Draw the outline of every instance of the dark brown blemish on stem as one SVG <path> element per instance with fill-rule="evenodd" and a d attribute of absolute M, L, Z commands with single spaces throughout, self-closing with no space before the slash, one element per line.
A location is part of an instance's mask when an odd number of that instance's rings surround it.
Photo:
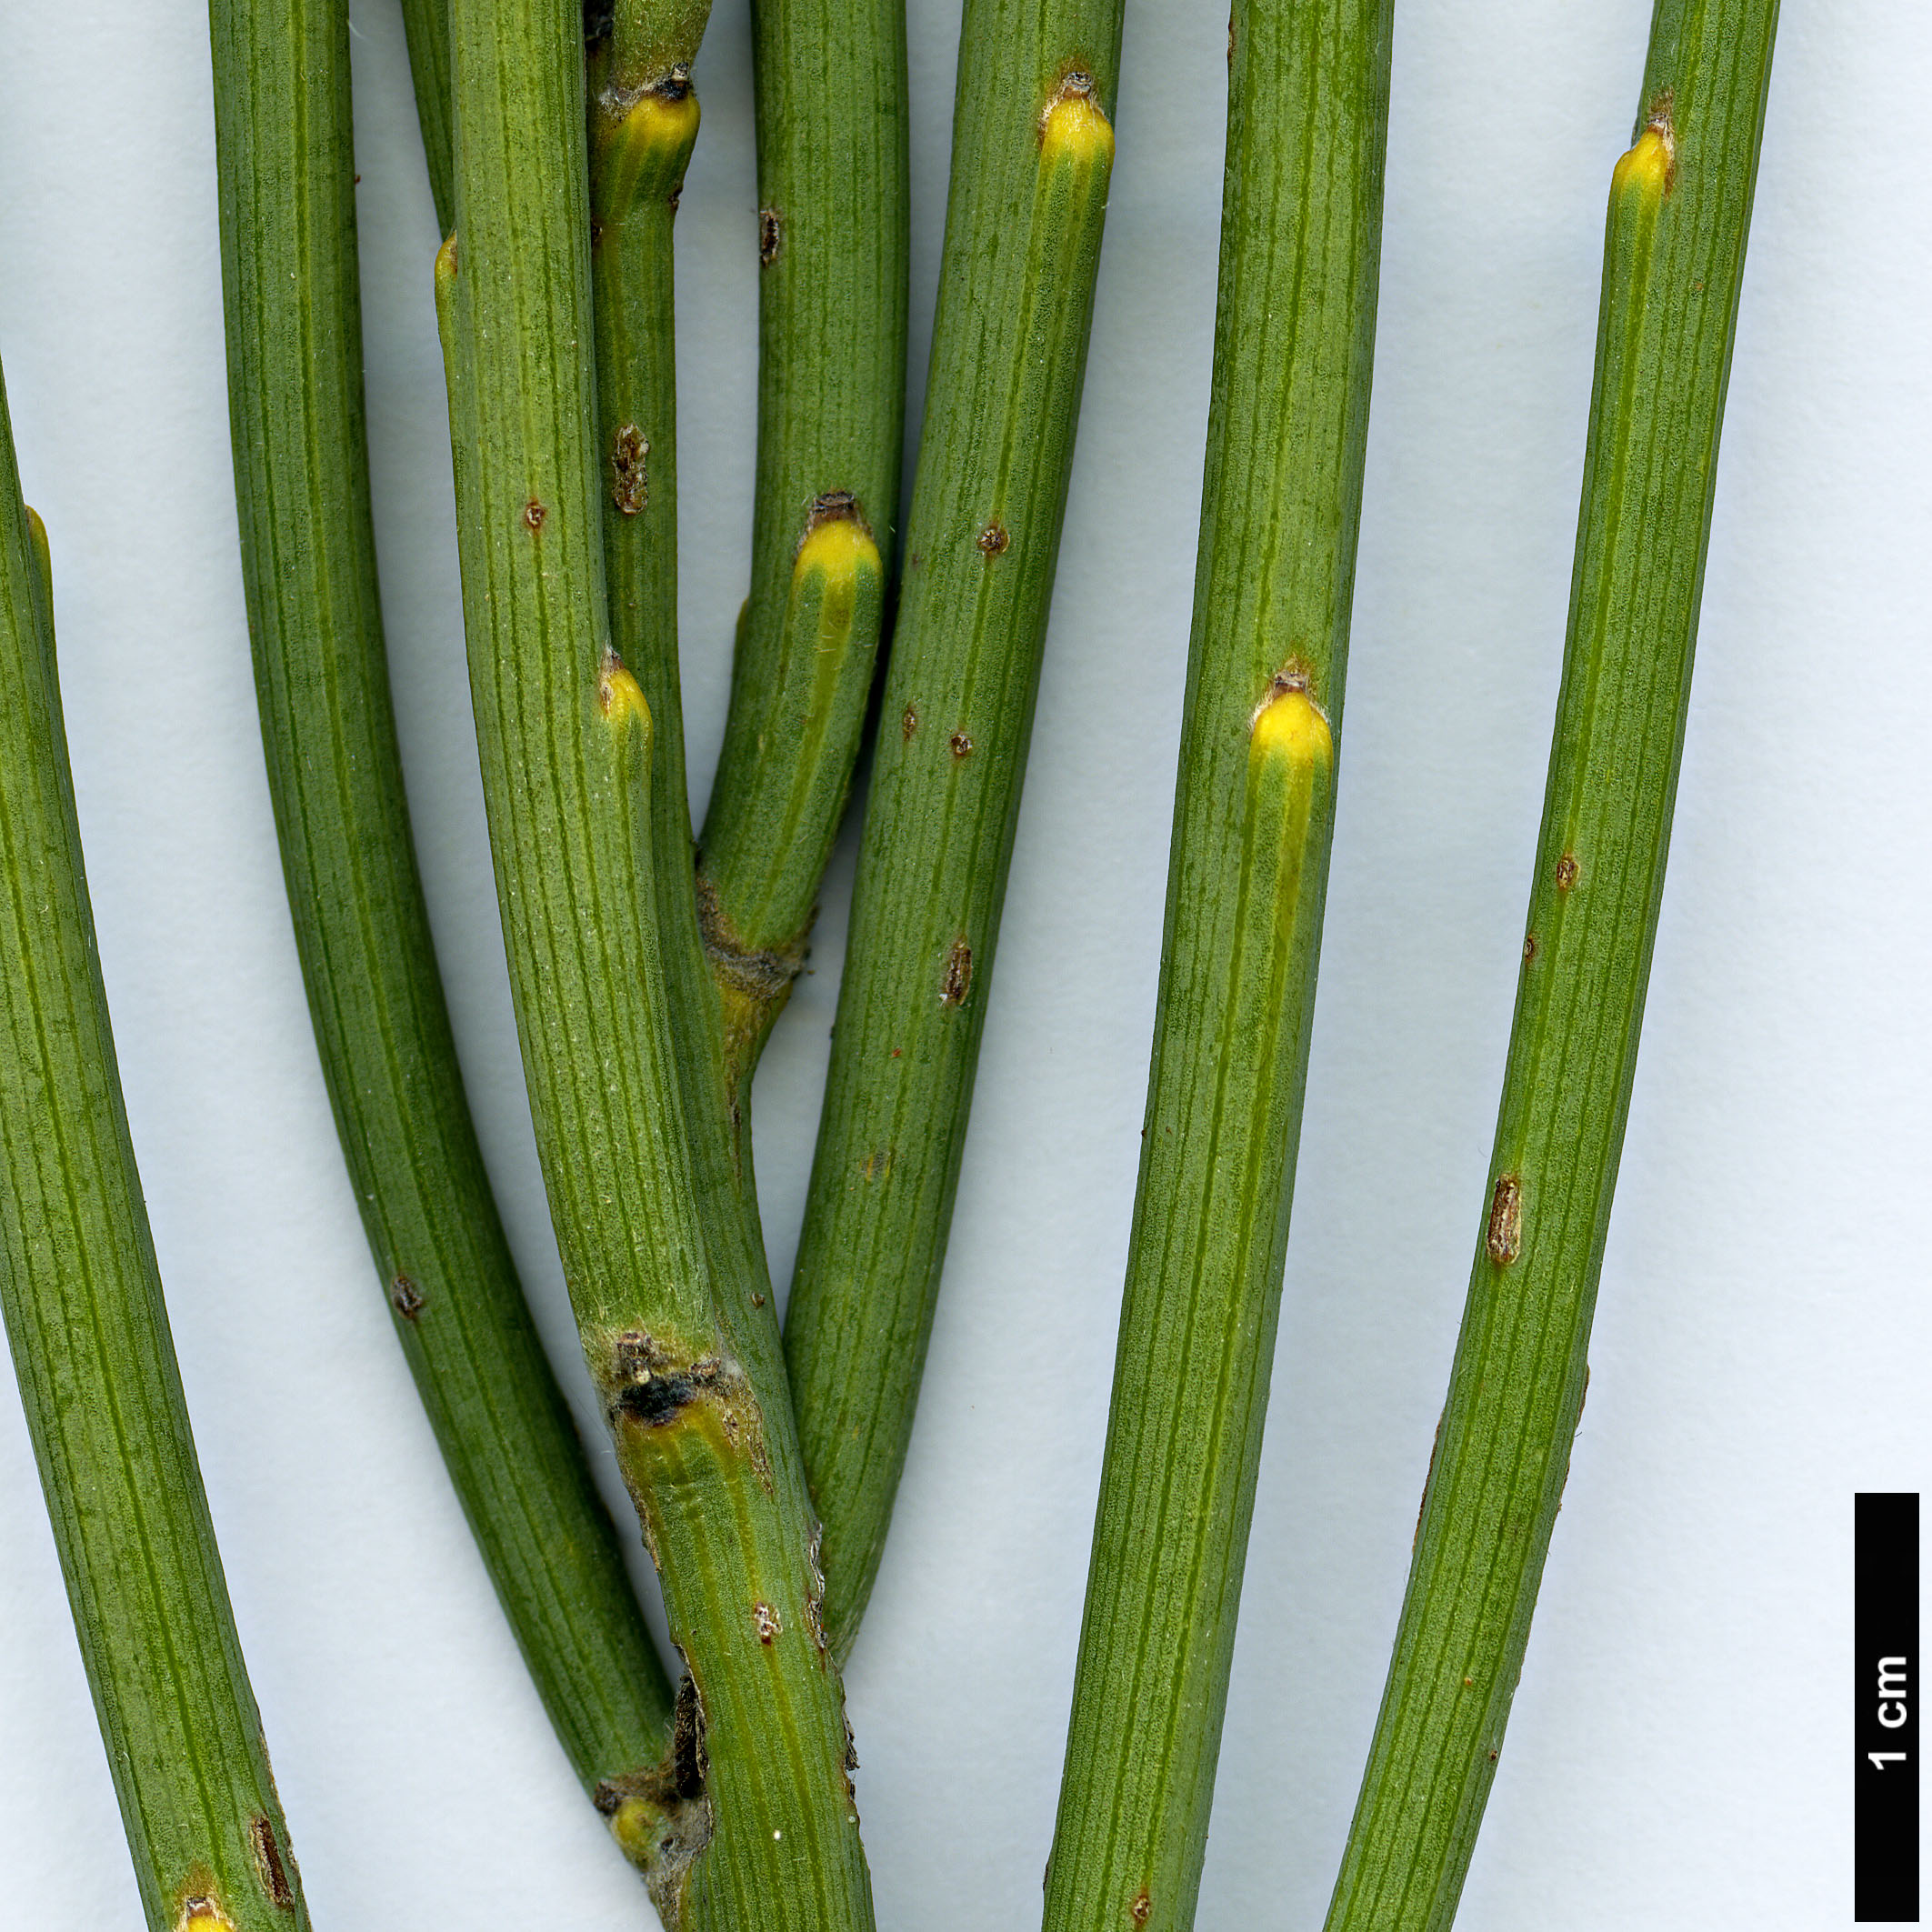
<path fill-rule="evenodd" d="M 618 428 L 614 436 L 611 455 L 612 501 L 620 513 L 629 517 L 640 514 L 648 504 L 648 482 L 646 462 L 651 446 L 636 425 L 629 422 Z"/>
<path fill-rule="evenodd" d="M 424 1296 L 411 1277 L 399 1272 L 390 1285 L 390 1300 L 395 1312 L 404 1319 L 415 1321 L 425 1305 Z"/>
<path fill-rule="evenodd" d="M 988 560 L 1004 553 L 1009 546 L 1010 538 L 1006 529 L 996 521 L 987 523 L 976 540 L 976 546 Z"/>
<path fill-rule="evenodd" d="M 916 707 L 909 703 L 905 708 L 901 722 L 902 742 L 909 743 L 918 728 L 918 716 Z"/>
<path fill-rule="evenodd" d="M 1526 962 L 1532 962 L 1535 958 L 1537 951 L 1538 944 L 1536 935 L 1530 932 L 1526 938 L 1523 956 Z"/>
<path fill-rule="evenodd" d="M 676 1797 L 688 1801 L 703 1796 L 708 1769 L 705 1736 L 706 1726 L 701 1697 L 694 1677 L 687 1670 L 679 1684 L 675 1706 L 671 1753 L 672 1777 Z"/>
<path fill-rule="evenodd" d="M 622 1389 L 613 1404 L 619 1414 L 647 1427 L 659 1427 L 671 1424 L 697 1396 L 698 1387 L 690 1375 L 676 1372 L 655 1375 Z"/>
<path fill-rule="evenodd" d="M 827 524 L 844 521 L 856 523 L 869 535 L 869 529 L 861 513 L 857 499 L 851 491 L 840 488 L 821 493 L 813 501 L 808 516 L 806 529 L 806 535 Z"/>
<path fill-rule="evenodd" d="M 1519 1256 L 1521 1241 L 1521 1190 L 1518 1176 L 1507 1173 L 1498 1176 L 1494 1191 L 1486 1242 L 1487 1254 L 1497 1266 L 1512 1265 Z"/>
<path fill-rule="evenodd" d="M 760 208 L 758 216 L 759 231 L 758 255 L 761 266 L 769 266 L 776 260 L 782 245 L 783 233 L 780 215 L 774 207 Z"/>
<path fill-rule="evenodd" d="M 533 496 L 527 501 L 523 513 L 523 523 L 532 533 L 540 532 L 548 514 L 546 506 L 539 500 Z"/>
<path fill-rule="evenodd" d="M 972 976 L 972 954 L 966 940 L 962 936 L 956 939 L 949 951 L 942 984 L 940 998 L 943 1006 L 959 1006 L 964 1005 L 969 994 Z"/>
<path fill-rule="evenodd" d="M 1567 893 L 1575 885 L 1579 876 L 1578 863 L 1573 853 L 1566 852 L 1560 858 L 1555 869 L 1555 882 L 1559 892 Z"/>
<path fill-rule="evenodd" d="M 1132 1902 L 1128 1912 L 1133 1923 L 1136 1927 L 1145 1926 L 1149 1920 L 1152 1911 L 1152 1901 L 1147 1888 L 1144 1885 Z"/>
<path fill-rule="evenodd" d="M 975 744 L 968 735 L 962 731 L 956 731 L 950 736 L 949 746 L 954 760 L 962 762 L 973 753 Z"/>
<path fill-rule="evenodd" d="M 255 1869 L 264 1892 L 274 1906 L 284 1910 L 292 1910 L 295 1903 L 294 1891 L 276 1839 L 273 1824 L 266 1816 L 257 1815 L 249 1822 L 248 1834 Z"/>

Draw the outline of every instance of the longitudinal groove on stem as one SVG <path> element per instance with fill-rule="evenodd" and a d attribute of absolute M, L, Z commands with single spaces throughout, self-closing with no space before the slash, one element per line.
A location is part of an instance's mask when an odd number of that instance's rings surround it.
<path fill-rule="evenodd" d="M 720 984 L 726 1027 L 727 1078 L 740 1090 L 803 960 L 817 887 L 839 826 L 873 679 L 893 556 L 904 418 L 909 209 L 904 0 L 759 0 L 754 10 L 759 184 L 759 448 L 750 596 L 739 621 L 730 711 L 701 844 L 700 899 L 706 948 Z"/>
<path fill-rule="evenodd" d="M 728 1147 L 718 1078 L 701 1102 L 680 1057 L 680 987 L 700 979 L 686 842 L 673 892 L 663 877 L 651 768 L 668 736 L 635 671 L 615 648 L 606 587 L 605 506 L 615 483 L 598 425 L 598 368 L 608 318 L 593 313 L 591 253 L 626 226 L 630 206 L 673 196 L 696 118 L 683 75 L 626 75 L 614 52 L 620 96 L 596 82 L 594 112 L 613 111 L 593 196 L 579 10 L 570 0 L 458 0 L 454 14 L 457 232 L 438 260 L 438 294 L 448 371 L 472 692 L 512 988 L 546 1186 L 586 1358 L 662 1583 L 671 1631 L 686 1665 L 668 1759 L 628 1795 L 653 1839 L 652 1897 L 679 1932 L 870 1932 L 872 1907 L 848 1773 L 840 1685 L 820 1642 L 816 1540 L 785 1394 L 757 1357 L 739 1215 L 711 1215 L 712 1147 Z M 682 971 L 661 906 L 682 897 L 691 966 Z M 668 381 L 668 330 L 647 338 Z"/>
<path fill-rule="evenodd" d="M 613 1814 L 612 1790 L 662 1758 L 669 1742 L 671 1692 L 626 1575 L 619 1546 L 523 1296 L 468 1113 L 415 858 L 387 678 L 370 504 L 363 401 L 346 0 L 215 0 L 211 10 L 232 427 L 242 553 L 265 749 L 297 946 L 339 1136 L 386 1302 L 482 1556 L 574 1771 Z"/>
<path fill-rule="evenodd" d="M 850 1646 L 873 1583 L 910 1431 L 953 1204 L 1016 816 L 1071 463 L 1110 167 L 1120 23 L 1117 0 L 968 0 L 963 22 L 948 214 L 924 428 L 826 1100 L 787 1319 L 786 1346 L 807 1469 L 826 1529 L 829 1627 L 836 1654 Z"/>
<path fill-rule="evenodd" d="M 1612 175 L 1593 400 L 1561 689 L 1497 1132 L 1466 1310 L 1386 1691 L 1328 1920 L 1329 1932 L 1442 1932 L 1452 1921 L 1497 1761 L 1587 1379 L 1587 1349 L 1637 1049 L 1687 711 L 1717 453 L 1777 20 L 1777 0 L 1658 0 L 1634 142 Z"/>
<path fill-rule="evenodd" d="M 150 1932 L 305 1932 L 309 1922 L 237 1637 L 194 1445 L 124 1107 L 81 852 L 55 665 L 45 536 L 21 500 L 4 393 L 0 390 L 0 686 L 8 696 L 0 745 L 0 1300 L 55 1538 Z M 63 1917 L 57 1899 L 15 1902 L 52 1923 Z"/>
<path fill-rule="evenodd" d="M 1046 1914 L 1049 1932 L 1116 1925 L 1183 1932 L 1192 1923 L 1205 1847 L 1279 1306 L 1326 884 L 1366 440 L 1376 290 L 1390 34 L 1389 0 L 1251 0 L 1236 6 L 1214 385 L 1156 1030 L 1107 1439 Z"/>

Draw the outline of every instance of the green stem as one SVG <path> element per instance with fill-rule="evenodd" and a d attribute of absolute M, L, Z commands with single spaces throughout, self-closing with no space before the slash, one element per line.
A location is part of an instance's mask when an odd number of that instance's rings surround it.
<path fill-rule="evenodd" d="M 446 236 L 453 230 L 455 217 L 452 149 L 450 0 L 400 0 L 422 138 L 439 233 Z"/>
<path fill-rule="evenodd" d="M 699 1167 L 671 1023 L 672 986 L 659 919 L 650 766 L 658 738 L 643 690 L 611 646 L 599 506 L 607 478 L 596 436 L 583 52 L 575 0 L 458 0 L 454 13 L 457 230 L 439 261 L 438 285 L 450 387 L 465 607 L 484 787 L 516 1009 L 546 1186 L 586 1357 L 662 1580 L 671 1630 L 687 1665 L 671 1755 L 649 1793 L 660 1827 L 653 1896 L 667 1922 L 686 1931 L 869 1932 L 872 1905 L 848 1777 L 841 1688 L 820 1639 L 816 1547 L 787 1407 L 748 1361 L 735 1240 L 717 1238 L 700 1214 Z M 648 121 L 636 174 L 643 195 L 666 153 Z"/>
<path fill-rule="evenodd" d="M 233 435 L 245 579 L 270 788 L 316 1041 L 352 1184 L 396 1330 L 492 1580 L 574 1770 L 625 1836 L 621 1791 L 668 1748 L 672 1696 L 624 1567 L 621 1550 L 520 1288 L 468 1112 L 413 848 L 386 673 L 369 493 L 363 404 L 345 0 L 215 0 L 211 9 Z"/>
<path fill-rule="evenodd" d="M 1451 1924 L 1500 1749 L 1587 1378 L 1587 1343 L 1638 1044 L 1685 723 L 1719 439 L 1777 12 L 1777 0 L 1658 0 L 1635 143 L 1611 180 L 1596 376 L 1564 669 L 1512 1036 L 1483 1225 L 1387 1684 L 1327 1924 L 1332 1932 L 1420 1932 Z"/>
<path fill-rule="evenodd" d="M 754 8 L 759 182 L 759 448 L 750 596 L 740 620 L 729 716 L 701 843 L 699 900 L 706 950 L 724 1000 L 729 1080 L 741 1087 L 802 964 L 817 891 L 843 814 L 876 668 L 900 474 L 904 419 L 909 208 L 904 0 L 761 0 Z"/>
<path fill-rule="evenodd" d="M 829 1628 L 836 1655 L 848 1652 L 871 1590 L 910 1433 L 954 1198 L 1018 806 L 1075 437 L 1114 141 L 1107 115 L 1116 85 L 1119 0 L 967 0 L 962 31 L 949 205 L 925 425 L 825 1106 L 787 1320 L 786 1346 L 806 1459 L 825 1527 Z"/>
<path fill-rule="evenodd" d="M 1195 608 L 1152 1069 L 1106 1445 L 1046 1912 L 1048 1932 L 1114 1925 L 1182 1932 L 1192 1925 L 1206 1843 L 1278 1316 L 1333 819 L 1335 742 L 1343 700 L 1374 343 L 1390 44 L 1390 0 L 1240 0 L 1235 8 L 1216 343 Z"/>
<path fill-rule="evenodd" d="M 652 719 L 650 885 L 667 989 L 669 1036 L 676 1056 L 703 1226 L 718 1246 L 717 1279 L 732 1286 L 720 1315 L 732 1327 L 747 1374 L 789 1436 L 791 1411 L 751 1165 L 736 1086 L 727 1079 L 724 1003 L 701 945 L 694 874 L 678 666 L 674 263 L 673 227 L 686 164 L 698 131 L 699 105 L 688 76 L 708 9 L 689 0 L 628 1 L 589 52 L 589 176 L 604 545 L 612 647 L 636 679 Z"/>
<path fill-rule="evenodd" d="M 0 769 L 0 1296 L 32 1441 L 147 1922 L 153 1932 L 290 1932 L 309 1924 L 238 1640 L 195 1454 L 124 1107 L 85 876 L 55 659 L 44 531 L 21 501 L 4 391 L 0 391 L 0 686 L 8 695 Z"/>

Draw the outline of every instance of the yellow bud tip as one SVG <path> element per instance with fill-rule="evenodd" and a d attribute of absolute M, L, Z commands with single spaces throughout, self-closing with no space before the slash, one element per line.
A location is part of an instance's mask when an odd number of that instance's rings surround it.
<path fill-rule="evenodd" d="M 178 1932 L 234 1932 L 233 1923 L 214 1899 L 203 1897 L 195 1897 L 185 1900 L 178 1924 Z"/>
<path fill-rule="evenodd" d="M 878 549 L 871 535 L 856 517 L 845 516 L 816 523 L 807 533 L 798 549 L 794 566 L 795 581 L 816 572 L 830 579 L 852 580 L 864 569 L 877 573 L 881 566 Z"/>
<path fill-rule="evenodd" d="M 700 116 L 698 98 L 687 80 L 681 79 L 675 85 L 645 93 L 625 115 L 623 139 L 647 154 L 660 155 L 687 150 L 696 140 Z"/>
<path fill-rule="evenodd" d="M 1617 164 L 1613 175 L 1612 195 L 1619 195 L 1634 188 L 1651 200 L 1660 200 L 1672 187 L 1675 169 L 1675 145 L 1668 121 L 1653 121 Z"/>
<path fill-rule="evenodd" d="M 1065 161 L 1075 165 L 1110 166 L 1115 148 L 1115 133 L 1096 95 L 1092 77 L 1078 72 L 1066 75 L 1041 120 L 1042 161 Z"/>
<path fill-rule="evenodd" d="M 438 248 L 435 261 L 434 276 L 435 285 L 439 290 L 445 289 L 456 277 L 458 266 L 457 236 L 453 233 Z"/>
<path fill-rule="evenodd" d="M 615 725 L 636 720 L 648 729 L 651 718 L 646 700 L 636 680 L 615 654 L 606 654 L 597 686 L 597 697 L 602 715 Z"/>
<path fill-rule="evenodd" d="M 1305 687 L 1298 685 L 1275 690 L 1256 714 L 1251 728 L 1250 760 L 1284 759 L 1301 766 L 1332 766 L 1333 747 L 1331 730 L 1325 714 Z"/>

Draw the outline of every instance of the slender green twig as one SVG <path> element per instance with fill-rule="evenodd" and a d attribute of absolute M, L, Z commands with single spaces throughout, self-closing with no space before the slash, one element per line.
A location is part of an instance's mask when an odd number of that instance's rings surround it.
<path fill-rule="evenodd" d="M 465 1102 L 415 859 L 385 669 L 364 427 L 345 0 L 215 0 L 211 9 L 233 435 L 245 577 L 270 787 L 315 1035 L 354 1190 L 397 1331 L 492 1579 L 574 1769 L 626 1836 L 623 1783 L 662 1758 L 669 1743 L 672 1696 L 625 1571 L 620 1548 L 522 1295 Z"/>
<path fill-rule="evenodd" d="M 32 1440 L 147 1921 L 153 1932 L 288 1932 L 309 1924 L 238 1641 L 189 1425 L 121 1092 L 81 854 L 55 659 L 45 536 L 21 501 L 4 394 L 0 391 L 0 687 L 8 693 L 0 772 L 0 1296 Z M 58 1917 L 49 1900 L 24 1907 Z"/>
<path fill-rule="evenodd" d="M 1503 1738 L 1587 1379 L 1587 1347 L 1637 1051 L 1685 724 L 1721 425 L 1777 19 L 1777 0 L 1657 0 L 1635 144 L 1612 175 L 1595 383 L 1565 662 L 1511 1043 L 1481 1235 L 1386 1687 L 1327 1924 L 1332 1932 L 1438 1932 L 1452 1922 Z"/>
<path fill-rule="evenodd" d="M 1114 1925 L 1184 1932 L 1194 1922 L 1276 1332 L 1326 889 L 1374 351 L 1392 0 L 1238 0 L 1234 12 L 1219 305 L 1193 630 L 1151 1076 L 1106 1452 L 1046 1912 L 1048 1932 Z"/>
<path fill-rule="evenodd" d="M 816 893 L 842 816 L 873 680 L 890 558 L 903 440 L 909 205 L 904 0 L 760 0 L 754 12 L 759 170 L 760 426 L 751 592 L 740 623 L 726 736 L 700 845 L 699 904 L 706 946 L 725 1005 L 728 1080 L 740 1089 L 801 966 Z"/>
<path fill-rule="evenodd" d="M 596 346 L 604 541 L 612 647 L 638 684 L 652 720 L 650 884 L 666 984 L 669 1036 L 678 1072 L 703 1223 L 718 1247 L 717 1279 L 731 1286 L 733 1321 L 751 1383 L 791 1414 L 754 1181 L 736 1086 L 726 1073 L 724 989 L 707 966 L 697 921 L 678 664 L 673 224 L 700 115 L 689 73 L 708 15 L 708 0 L 622 0 L 591 37 L 588 73 L 592 290 Z"/>
<path fill-rule="evenodd" d="M 968 0 L 963 22 L 949 204 L 926 410 L 830 1073 L 786 1332 L 806 1467 L 826 1529 L 829 1627 L 836 1655 L 849 1650 L 875 1576 L 912 1424 L 952 1208 L 1018 805 L 1074 444 L 1114 140 L 1108 115 L 1116 85 L 1120 21 L 1118 0 Z"/>
<path fill-rule="evenodd" d="M 452 151 L 450 0 L 400 0 L 427 170 L 440 234 L 446 236 L 453 230 L 455 216 Z"/>
<path fill-rule="evenodd" d="M 787 1403 L 756 1372 L 733 1240 L 716 1238 L 699 1213 L 699 1171 L 672 1031 L 648 776 L 657 737 L 643 689 L 611 646 L 601 536 L 604 468 L 596 434 L 584 67 L 574 0 L 458 0 L 454 15 L 457 225 L 439 261 L 438 292 L 449 375 L 465 605 L 484 785 L 516 1016 L 546 1187 L 585 1352 L 664 1586 L 672 1634 L 686 1662 L 671 1756 L 648 1792 L 661 1820 L 653 1895 L 667 1922 L 689 1931 L 868 1932 L 873 1913 L 848 1776 L 841 1689 L 822 1642 L 815 1541 Z M 682 98 L 640 93 L 626 161 L 646 195 L 679 162 L 660 132 Z"/>

